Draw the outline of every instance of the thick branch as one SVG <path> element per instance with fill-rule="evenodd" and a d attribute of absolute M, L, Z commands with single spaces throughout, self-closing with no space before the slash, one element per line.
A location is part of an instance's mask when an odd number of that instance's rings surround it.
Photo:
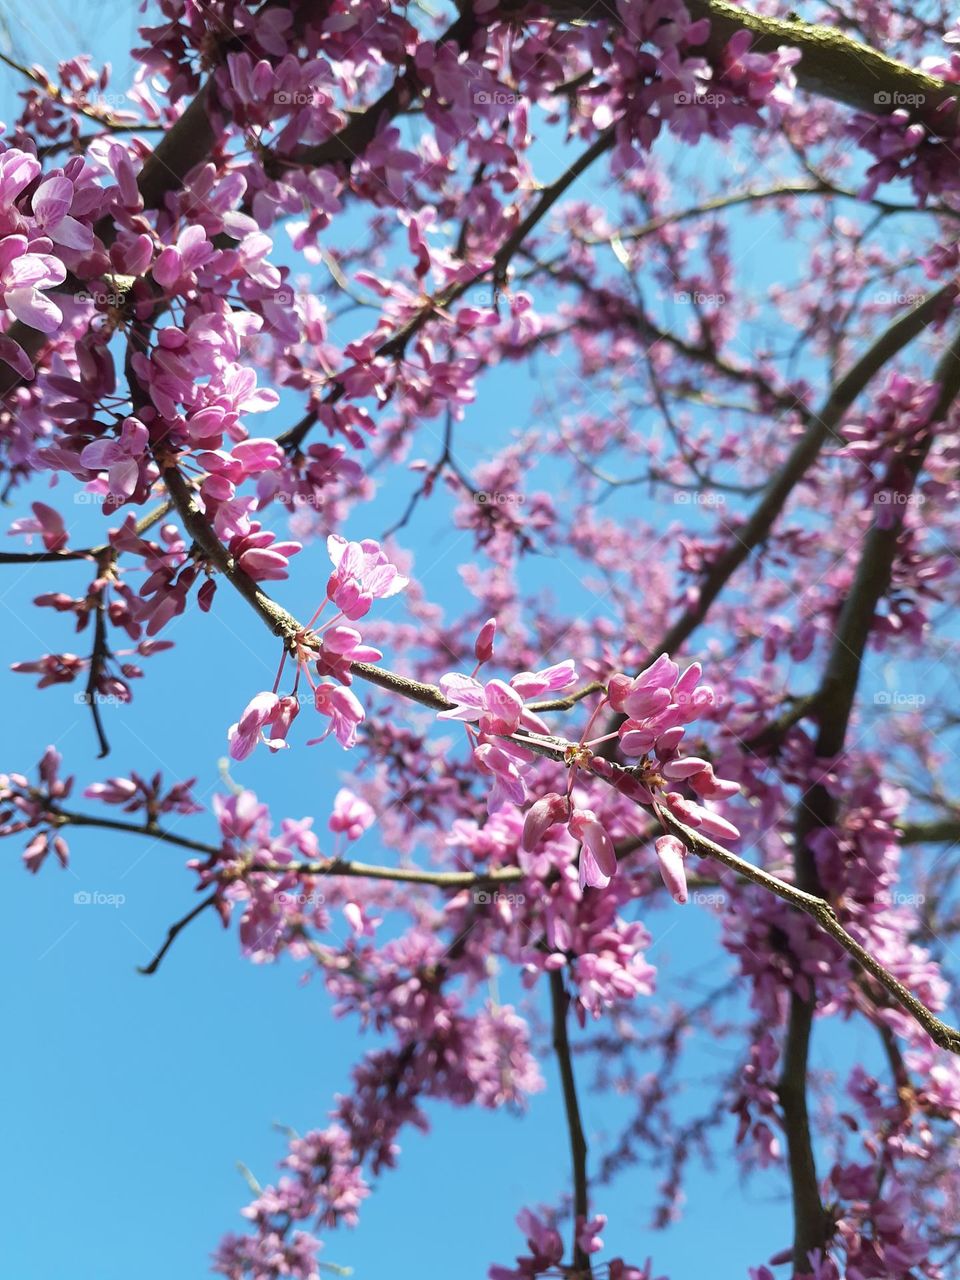
<path fill-rule="evenodd" d="M 577 1238 L 577 1228 L 580 1221 L 586 1221 L 589 1213 L 589 1198 L 586 1168 L 587 1148 L 577 1092 L 567 1027 L 567 1015 L 568 999 L 561 971 L 554 970 L 550 973 L 553 1043 L 560 1073 L 571 1152 L 574 1216 L 574 1236 L 573 1249 L 574 1271 L 577 1276 L 590 1276 L 592 1272 L 589 1256 L 581 1247 Z"/>
<path fill-rule="evenodd" d="M 897 354 L 943 313 L 944 308 L 956 296 L 957 288 L 952 282 L 930 295 L 895 320 L 834 387 L 818 413 L 813 414 L 806 430 L 768 486 L 762 498 L 743 526 L 736 531 L 726 549 L 711 565 L 698 587 L 695 601 L 668 630 L 652 651 L 674 653 L 704 620 L 711 605 L 737 569 L 766 537 L 793 490 L 810 468 L 827 440 L 835 436 L 846 413 L 874 376 Z"/>
<path fill-rule="evenodd" d="M 790 996 L 790 1006 L 778 1092 L 787 1144 L 794 1222 L 794 1266 L 798 1270 L 807 1268 L 810 1251 L 823 1247 L 829 1238 L 832 1224 L 820 1196 L 807 1103 L 807 1065 L 815 1005 L 814 997 L 793 990 Z"/>
<path fill-rule="evenodd" d="M 855 40 L 833 27 L 760 15 L 723 0 L 684 0 L 692 19 L 708 18 L 711 30 L 703 49 L 713 61 L 720 61 L 732 36 L 744 29 L 752 33 L 751 52 L 774 53 L 783 46 L 799 49 L 802 56 L 794 71 L 800 89 L 873 115 L 887 115 L 908 101 L 917 103 L 910 113 L 938 133 L 949 123 L 956 123 L 956 109 L 943 121 L 937 111 L 946 102 L 956 103 L 958 88 L 907 65 Z M 622 25 L 612 0 L 548 0 L 548 10 L 556 16 L 590 21 L 605 20 Z"/>
<path fill-rule="evenodd" d="M 899 518 L 886 527 L 875 523 L 865 541 L 857 572 L 840 616 L 815 713 L 819 726 L 815 749 L 817 759 L 832 760 L 842 752 L 862 668 L 862 660 L 878 603 L 889 586 L 901 530 Z M 781 1093 L 781 1099 L 789 1152 L 795 1217 L 794 1266 L 798 1271 L 807 1266 L 810 1252 L 826 1245 L 832 1225 L 820 1199 L 806 1101 L 807 1060 L 816 999 L 815 989 L 805 992 L 792 991 Z M 905 456 L 893 461 L 884 481 L 909 494 L 913 488 L 933 439 L 935 426 L 943 420 L 960 389 L 960 330 L 939 363 L 935 376 L 940 388 L 927 427 Z M 819 897 L 823 893 L 809 837 L 817 830 L 834 825 L 837 815 L 837 799 L 819 779 L 805 793 L 797 809 L 795 848 L 795 874 L 798 885 Z"/>
<path fill-rule="evenodd" d="M 929 843 L 954 843 L 960 841 L 960 818 L 945 818 L 928 822 L 904 823 L 899 826 L 901 844 L 906 845 Z"/>

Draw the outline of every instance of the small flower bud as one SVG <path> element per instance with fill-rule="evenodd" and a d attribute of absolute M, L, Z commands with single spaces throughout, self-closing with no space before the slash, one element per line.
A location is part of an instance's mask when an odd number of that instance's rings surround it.
<path fill-rule="evenodd" d="M 522 847 L 529 851 L 535 850 L 550 827 L 567 819 L 569 810 L 569 802 L 565 797 L 555 793 L 549 793 L 535 802 L 528 811 L 525 817 L 522 838 Z"/>
<path fill-rule="evenodd" d="M 676 902 L 683 905 L 687 900 L 687 888 L 684 861 L 687 851 L 681 841 L 675 836 L 667 834 L 658 838 L 654 844 L 659 862 L 661 875 L 664 883 Z"/>
<path fill-rule="evenodd" d="M 481 664 L 491 660 L 494 652 L 494 640 L 497 626 L 496 619 L 492 618 L 484 623 L 476 639 L 475 646 L 475 655 L 477 662 Z"/>

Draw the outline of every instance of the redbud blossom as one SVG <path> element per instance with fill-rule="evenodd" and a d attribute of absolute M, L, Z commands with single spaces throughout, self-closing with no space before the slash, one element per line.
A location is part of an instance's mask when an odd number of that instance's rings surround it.
<path fill-rule="evenodd" d="M 673 835 L 666 834 L 659 837 L 655 843 L 656 851 L 664 884 L 670 892 L 676 902 L 683 904 L 688 900 L 684 861 L 687 851 L 681 841 Z"/>
<path fill-rule="evenodd" d="M 482 664 L 492 659 L 494 651 L 494 640 L 497 626 L 496 619 L 490 618 L 482 627 L 476 639 L 474 650 L 478 664 Z"/>
<path fill-rule="evenodd" d="M 376 541 L 348 542 L 337 534 L 328 537 L 327 546 L 334 568 L 327 585 L 327 595 L 350 620 L 357 620 L 368 612 L 374 599 L 390 597 L 400 592 L 409 582 L 389 560 Z"/>
<path fill-rule="evenodd" d="M 317 686 L 314 692 L 315 707 L 318 712 L 329 717 L 331 721 L 330 725 L 323 735 L 319 738 L 309 740 L 307 745 L 313 745 L 323 740 L 332 732 L 344 748 L 353 746 L 356 740 L 356 730 L 366 717 L 363 708 L 353 693 L 348 689 L 329 683 L 324 683 Z"/>
<path fill-rule="evenodd" d="M 550 827 L 567 820 L 569 813 L 569 800 L 564 796 L 554 793 L 548 793 L 535 802 L 528 811 L 525 817 L 522 838 L 522 846 L 529 851 L 535 850 Z"/>
<path fill-rule="evenodd" d="M 581 889 L 587 887 L 606 888 L 617 869 L 616 855 L 612 841 L 594 812 L 590 810 L 575 809 L 568 825 L 569 833 L 582 844 L 579 866 L 579 881 Z"/>
<path fill-rule="evenodd" d="M 331 831 L 344 833 L 349 840 L 356 840 L 375 822 L 376 814 L 370 805 L 347 788 L 341 788 L 335 796 L 333 808 L 328 824 Z"/>
<path fill-rule="evenodd" d="M 250 701 L 239 721 L 228 730 L 231 758 L 241 761 L 251 754 L 261 736 L 272 752 L 288 745 L 285 740 L 291 724 L 299 711 L 299 700 L 291 695 L 281 698 L 271 692 L 261 692 Z M 267 737 L 262 731 L 267 725 L 272 729 L 271 735 Z"/>

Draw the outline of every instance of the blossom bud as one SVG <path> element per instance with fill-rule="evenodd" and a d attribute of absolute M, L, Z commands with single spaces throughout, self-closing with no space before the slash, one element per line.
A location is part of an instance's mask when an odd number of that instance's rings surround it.
<path fill-rule="evenodd" d="M 687 901 L 687 889 L 684 862 L 687 851 L 681 841 L 675 836 L 667 834 L 658 838 L 654 844 L 659 862 L 661 875 L 664 883 L 676 902 L 682 904 Z"/>
<path fill-rule="evenodd" d="M 575 809 L 568 826 L 571 835 L 582 843 L 579 874 L 581 890 L 587 886 L 605 888 L 618 867 L 614 846 L 607 832 L 593 811 Z"/>
<path fill-rule="evenodd" d="M 475 641 L 475 655 L 477 662 L 481 664 L 491 660 L 494 652 L 494 640 L 497 626 L 496 619 L 492 618 L 484 623 Z"/>
<path fill-rule="evenodd" d="M 569 803 L 566 797 L 555 793 L 549 793 L 535 802 L 528 811 L 525 818 L 522 836 L 522 847 L 529 851 L 535 850 L 550 827 L 567 819 L 569 811 Z"/>

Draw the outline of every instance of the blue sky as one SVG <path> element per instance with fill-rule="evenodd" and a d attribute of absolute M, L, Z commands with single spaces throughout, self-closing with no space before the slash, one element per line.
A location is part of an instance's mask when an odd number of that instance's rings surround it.
<path fill-rule="evenodd" d="M 10 1227 L 0 1245 L 0 1272 L 17 1280 L 199 1279 L 222 1232 L 243 1226 L 237 1211 L 249 1198 L 237 1161 L 268 1182 L 286 1145 L 276 1124 L 303 1130 L 321 1124 L 364 1047 L 352 1022 L 334 1022 L 320 983 L 302 983 L 292 962 L 259 968 L 242 959 L 234 934 L 205 916 L 182 935 L 155 978 L 137 974 L 172 922 L 192 904 L 192 881 L 177 850 L 146 840 L 89 831 L 73 836 L 71 869 L 26 877 L 17 842 L 5 842 L 0 868 L 7 923 L 0 933 L 7 1046 L 3 1066 L 0 1192 Z M 39 591 L 84 585 L 84 567 L 6 567 L 0 580 L 0 666 L 6 729 L 0 769 L 32 767 L 48 743 L 55 742 L 82 786 L 117 772 L 163 770 L 169 779 L 196 775 L 201 799 L 218 790 L 226 729 L 252 694 L 272 682 L 278 650 L 244 605 L 221 587 L 213 613 L 179 619 L 168 633 L 178 648 L 149 661 L 132 709 L 106 711 L 112 756 L 99 763 L 88 714 L 67 688 L 36 693 L 31 678 L 9 674 L 8 663 L 74 644 L 61 618 L 29 603 Z M 416 1272 L 421 1280 L 483 1276 L 491 1261 L 509 1262 L 522 1245 L 512 1220 L 521 1207 L 556 1201 L 568 1188 L 568 1147 L 555 1071 L 546 1060 L 547 1086 L 525 1118 L 431 1106 L 432 1135 L 404 1134 L 399 1169 L 380 1180 L 356 1231 L 327 1236 L 323 1259 L 351 1267 L 359 1280 Z M 790 1206 L 774 1197 L 777 1179 L 742 1187 L 734 1162 L 723 1159 L 713 1173 L 698 1171 L 688 1180 L 686 1217 L 667 1234 L 647 1230 L 656 1176 L 637 1169 L 597 1196 L 597 1208 L 608 1214 L 608 1250 L 680 1278 L 714 1271 L 721 1256 L 724 1276 L 743 1275 L 789 1241 Z M 320 829 L 351 759 L 330 743 L 273 757 L 260 753 L 233 772 L 283 816 L 316 812 Z M 19 25 L 17 53 L 48 66 L 84 46 L 119 69 L 136 20 L 131 6 L 81 4 L 70 9 L 62 47 L 50 48 L 51 31 L 65 32 L 58 3 L 42 0 Z M 529 422 L 537 387 L 524 372 L 503 368 L 486 378 L 458 436 L 457 458 L 468 469 Z M 470 552 L 442 497 L 422 506 L 402 536 L 429 597 L 455 611 L 465 598 L 455 568 Z M 665 966 L 661 999 L 669 997 L 673 973 L 715 975 L 721 953 L 708 912 L 690 908 L 653 915 L 651 959 Z M 318 545 L 276 593 L 297 615 L 310 614 L 326 581 L 326 558 Z M 390 525 L 404 509 L 407 490 L 383 492 L 352 518 L 348 532 L 367 537 Z M 758 284 L 779 266 L 777 242 L 757 245 L 757 223 L 744 226 L 742 268 Z M 599 1151 L 624 1112 L 582 1089 L 588 1138 Z M 700 1043 L 685 1072 L 691 1108 L 696 1102 L 694 1077 L 729 1069 L 729 1047 Z M 831 1034 L 829 1056 L 833 1064 L 874 1055 L 867 1027 Z M 73 528 L 79 545 L 99 526 L 99 512 L 77 504 Z M 570 591 L 570 570 L 539 559 L 530 571 Z M 75 905 L 76 892 L 123 895 L 122 906 Z M 374 861 L 384 857 L 375 827 L 356 848 L 359 857 Z M 201 816 L 172 825 L 201 839 L 213 835 L 213 824 Z M 5 70 L 0 78 L 0 106 L 9 120 L 15 79 Z M 414 455 L 434 456 L 436 423 L 427 425 Z M 271 432 L 294 419 L 286 398 L 281 413 L 256 425 Z M 583 612 L 606 609 L 578 587 Z M 602 200 L 593 177 L 580 190 Z M 6 525 L 23 511 L 19 503 L 6 512 Z"/>

